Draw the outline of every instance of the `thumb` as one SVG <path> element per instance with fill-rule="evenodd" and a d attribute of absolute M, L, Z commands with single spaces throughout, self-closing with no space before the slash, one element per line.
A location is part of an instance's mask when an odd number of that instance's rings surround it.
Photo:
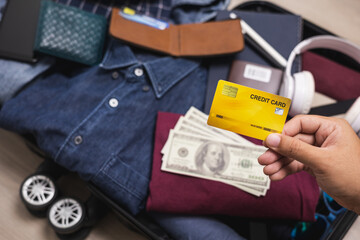
<path fill-rule="evenodd" d="M 274 151 L 286 157 L 295 159 L 311 167 L 317 166 L 322 158 L 321 159 L 322 152 L 319 148 L 311 145 L 296 138 L 284 135 L 275 133 L 268 135 L 265 141 L 265 145 Z"/>

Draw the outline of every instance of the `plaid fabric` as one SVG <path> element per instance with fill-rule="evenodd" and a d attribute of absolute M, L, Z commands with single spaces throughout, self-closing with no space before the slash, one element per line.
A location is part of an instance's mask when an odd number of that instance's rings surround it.
<path fill-rule="evenodd" d="M 56 2 L 64 4 L 69 6 L 73 6 L 93 13 L 102 15 L 108 18 L 110 15 L 112 7 L 127 7 L 131 8 L 135 10 L 139 13 L 147 15 L 155 18 L 164 20 L 165 21 L 169 20 L 170 16 L 171 6 L 171 0 L 111 0 L 53 0 Z"/>

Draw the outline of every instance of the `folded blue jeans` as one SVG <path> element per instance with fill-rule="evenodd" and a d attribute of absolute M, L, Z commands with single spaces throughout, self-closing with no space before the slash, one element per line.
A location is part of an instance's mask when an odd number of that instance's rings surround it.
<path fill-rule="evenodd" d="M 26 85 L 30 82 L 36 77 L 51 67 L 55 62 L 53 58 L 45 57 L 40 59 L 37 63 L 26 63 L 10 60 L 0 59 L 0 106 L 6 101 L 12 97 Z"/>
<path fill-rule="evenodd" d="M 243 240 L 246 239 L 242 237 L 231 228 L 229 226 L 214 218 L 206 216 L 198 216 L 180 215 L 174 214 L 158 213 L 152 212 L 150 214 L 155 221 L 170 234 L 174 239 L 185 240 L 200 240 L 204 239 L 209 240 Z"/>

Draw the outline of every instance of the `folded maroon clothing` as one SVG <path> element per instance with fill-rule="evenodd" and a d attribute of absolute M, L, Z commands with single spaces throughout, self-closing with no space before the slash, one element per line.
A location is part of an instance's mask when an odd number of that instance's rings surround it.
<path fill-rule="evenodd" d="M 360 73 L 337 63 L 319 55 L 311 52 L 305 52 L 302 56 L 302 66 L 303 70 L 309 71 L 313 74 L 315 81 L 315 87 L 316 91 L 324 94 L 337 100 L 345 100 L 349 99 L 356 98 L 360 95 Z"/>
<path fill-rule="evenodd" d="M 162 154 L 160 152 L 168 137 L 169 130 L 174 127 L 180 115 L 172 113 L 159 112 L 157 119 L 153 159 L 152 177 L 151 178 L 149 194 L 147 201 L 147 210 L 152 211 L 172 213 L 191 214 L 215 214 L 257 218 L 291 219 L 296 220 L 313 221 L 316 207 L 319 197 L 319 188 L 314 178 L 305 172 L 298 173 L 287 177 L 284 180 L 276 182 L 271 182 L 270 188 L 265 197 L 256 197 L 229 185 L 214 181 L 169 173 L 160 170 Z"/>

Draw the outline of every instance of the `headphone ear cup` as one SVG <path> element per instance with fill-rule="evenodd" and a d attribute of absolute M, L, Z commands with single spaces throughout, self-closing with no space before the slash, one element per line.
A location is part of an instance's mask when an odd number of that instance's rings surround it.
<path fill-rule="evenodd" d="M 296 73 L 293 75 L 294 81 L 294 92 L 292 100 L 291 107 L 289 113 L 290 116 L 294 116 L 298 114 L 305 114 L 309 113 L 315 92 L 315 84 L 313 76 L 310 72 L 306 71 L 301 71 L 303 72 Z"/>
<path fill-rule="evenodd" d="M 357 98 L 357 99 L 346 113 L 344 118 L 346 119 L 357 134 L 360 138 L 360 97 Z"/>

